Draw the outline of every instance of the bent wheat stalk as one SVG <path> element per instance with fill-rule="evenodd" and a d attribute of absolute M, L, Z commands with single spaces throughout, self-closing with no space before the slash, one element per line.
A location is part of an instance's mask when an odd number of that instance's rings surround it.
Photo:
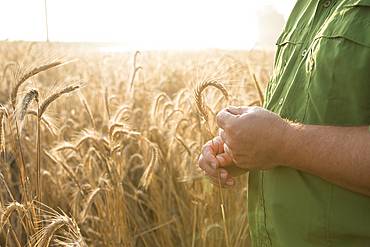
<path fill-rule="evenodd" d="M 40 105 L 40 109 L 38 113 L 38 117 L 41 118 L 41 117 L 46 110 L 49 105 L 54 101 L 60 97 L 64 94 L 72 92 L 81 87 L 81 85 L 77 85 L 79 84 L 75 85 L 68 86 L 52 94 L 45 99 Z"/>
<path fill-rule="evenodd" d="M 146 138 L 142 136 L 139 136 L 143 139 L 147 142 L 148 142 L 152 150 L 152 153 L 151 160 L 148 166 L 144 172 L 142 176 L 139 181 L 139 185 L 138 187 L 143 189 L 146 190 L 150 184 L 152 180 L 154 171 L 156 166 L 158 162 L 158 150 L 155 145 Z"/>
<path fill-rule="evenodd" d="M 4 211 L 4 212 L 1 217 L 0 224 L 0 229 L 2 229 L 10 216 L 12 213 L 12 212 L 16 210 L 20 213 L 20 211 L 26 212 L 26 210 L 23 204 L 21 204 L 16 201 L 14 201 L 8 205 Z"/>
<path fill-rule="evenodd" d="M 13 108 L 15 108 L 16 104 L 16 100 L 19 87 L 28 79 L 33 76 L 41 72 L 63 64 L 63 62 L 59 61 L 55 61 L 57 62 L 52 62 L 48 64 L 45 64 L 41 66 L 35 68 L 31 70 L 27 73 L 22 76 L 13 86 L 10 93 L 11 105 L 12 103 Z"/>
<path fill-rule="evenodd" d="M 208 86 L 212 86 L 217 88 L 223 95 L 227 101 L 228 102 L 229 101 L 229 97 L 230 95 L 224 86 L 216 81 L 212 79 L 210 80 L 205 80 L 200 83 L 194 91 L 193 96 L 194 99 L 198 110 L 201 116 L 206 122 L 208 126 L 210 134 L 214 152 L 215 152 L 214 142 L 213 141 L 213 137 L 209 123 L 208 112 L 201 94 Z M 226 246 L 229 247 L 229 238 L 227 229 L 225 212 L 223 194 L 221 188 L 221 183 L 219 169 L 217 169 L 221 201 L 221 210 L 223 219 L 224 227 L 226 242 Z M 214 156 L 216 156 L 216 153 L 214 153 Z"/>
<path fill-rule="evenodd" d="M 41 142 L 40 123 L 42 116 L 46 110 L 49 105 L 54 101 L 63 95 L 71 92 L 81 87 L 81 85 L 77 84 L 75 85 L 71 85 L 59 90 L 58 90 L 50 95 L 39 104 L 39 102 L 38 98 L 35 98 L 37 103 L 37 114 L 38 118 L 37 123 L 37 135 L 36 144 L 37 152 L 36 156 L 37 164 L 37 197 L 39 202 L 42 202 L 42 197 L 41 193 L 42 191 L 40 186 L 42 184 L 40 180 L 41 180 Z"/>

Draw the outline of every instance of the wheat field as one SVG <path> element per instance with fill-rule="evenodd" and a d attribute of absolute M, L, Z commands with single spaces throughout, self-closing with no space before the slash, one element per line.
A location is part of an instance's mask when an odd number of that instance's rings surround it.
<path fill-rule="evenodd" d="M 247 217 L 247 175 L 236 178 L 236 187 L 222 190 L 225 209 L 225 223 L 222 217 L 220 206 L 220 189 L 211 185 L 197 165 L 202 146 L 219 132 L 214 118 L 219 111 L 229 104 L 238 106 L 261 105 L 261 95 L 272 72 L 273 53 L 265 51 L 218 50 L 184 51 L 175 50 L 110 53 L 100 52 L 87 46 L 71 46 L 55 43 L 18 42 L 0 41 L 0 104 L 1 161 L 0 168 L 0 246 L 190 246 L 226 246 L 225 225 L 228 231 L 228 246 L 251 246 Z M 230 96 L 228 103 L 216 88 L 210 87 L 201 92 L 211 132 L 198 111 L 192 96 L 192 90 L 205 80 L 215 80 L 226 88 Z"/>

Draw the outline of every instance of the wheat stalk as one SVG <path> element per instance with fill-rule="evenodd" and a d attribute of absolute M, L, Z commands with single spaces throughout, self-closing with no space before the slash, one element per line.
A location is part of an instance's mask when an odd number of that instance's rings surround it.
<path fill-rule="evenodd" d="M 4 117 L 4 115 L 5 115 L 7 119 L 11 136 L 12 141 L 16 158 L 18 169 L 20 177 L 22 187 L 25 188 L 24 179 L 24 177 L 21 171 L 20 164 L 18 157 L 17 149 L 16 146 L 12 130 L 11 124 L 9 119 L 9 115 L 7 110 L 1 103 L 0 106 L 0 112 L 2 112 Z M 25 171 L 25 167 L 23 165 L 23 167 Z"/>
<path fill-rule="evenodd" d="M 53 119 L 50 117 L 44 115 L 44 116 L 41 117 L 40 121 L 44 123 L 45 125 L 54 136 L 56 136 L 59 132 L 57 131 L 57 127 L 56 123 L 53 123 Z M 32 115 L 36 117 L 38 116 L 37 110 L 32 109 L 28 109 L 26 113 L 26 115 Z"/>
<path fill-rule="evenodd" d="M 0 112 L 0 153 L 1 153 L 5 152 L 4 137 L 4 130 L 3 126 L 4 122 L 4 113 L 2 112 Z"/>
<path fill-rule="evenodd" d="M 102 188 L 98 188 L 96 189 L 92 192 L 91 193 L 88 198 L 87 201 L 86 206 L 82 212 L 81 213 L 81 218 L 79 222 L 82 223 L 85 221 L 87 214 L 87 213 L 91 206 L 95 198 L 103 189 Z"/>
<path fill-rule="evenodd" d="M 2 84 L 4 81 L 4 79 L 6 75 L 6 71 L 9 70 L 7 69 L 11 67 L 9 66 L 14 66 L 17 64 L 14 62 L 10 62 L 4 67 L 2 79 Z"/>
<path fill-rule="evenodd" d="M 262 107 L 264 102 L 264 95 L 258 82 L 254 73 L 253 75 L 252 73 L 253 77 L 254 84 L 258 93 L 259 97 L 260 106 Z"/>
<path fill-rule="evenodd" d="M 205 80 L 198 84 L 193 94 L 193 97 L 195 101 L 198 110 L 201 116 L 206 122 L 208 126 L 211 137 L 214 153 L 215 149 L 213 141 L 213 136 L 210 127 L 208 119 L 208 113 L 204 102 L 202 97 L 202 93 L 208 86 L 212 86 L 217 88 L 224 96 L 227 101 L 229 100 L 229 94 L 225 87 L 221 84 L 212 79 L 210 80 Z M 229 247 L 229 238 L 227 229 L 225 212 L 223 195 L 221 187 L 221 182 L 219 169 L 217 169 L 219 184 L 221 200 L 221 209 L 224 225 L 224 227 L 226 242 L 227 247 Z M 213 154 L 216 156 L 216 153 Z"/>

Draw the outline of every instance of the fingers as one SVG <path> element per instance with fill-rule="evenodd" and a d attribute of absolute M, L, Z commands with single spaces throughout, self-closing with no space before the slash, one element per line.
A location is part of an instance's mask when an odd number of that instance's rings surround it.
<path fill-rule="evenodd" d="M 220 180 L 221 182 L 221 187 L 224 188 L 229 188 L 235 185 L 235 182 L 233 178 L 229 178 L 225 179 L 222 178 L 222 169 L 220 169 L 220 179 L 219 181 L 218 176 L 216 177 L 208 175 L 210 174 L 205 173 L 205 176 L 209 178 L 210 182 L 214 185 L 218 187 L 220 186 L 219 183 Z"/>
<path fill-rule="evenodd" d="M 233 157 L 233 154 L 231 150 L 227 145 L 225 142 L 224 146 L 224 150 L 225 152 L 228 156 Z M 236 161 L 234 160 L 233 160 L 234 162 Z"/>
<path fill-rule="evenodd" d="M 233 164 L 234 162 L 234 161 L 231 156 L 226 153 L 220 153 L 222 154 L 218 154 L 216 157 L 219 163 L 219 166 L 222 167 L 228 166 Z M 224 145 L 226 145 L 225 143 Z"/>
<path fill-rule="evenodd" d="M 219 186 L 218 169 L 220 173 L 220 177 L 221 185 L 224 188 L 228 188 L 234 185 L 235 183 L 234 179 L 229 177 L 228 172 L 224 169 L 218 167 L 223 166 L 227 166 L 233 163 L 232 158 L 227 155 L 223 151 L 224 144 L 220 137 L 216 137 L 213 141 L 213 145 L 211 141 L 210 141 L 204 145 L 202 149 L 202 153 L 198 162 L 199 166 L 204 172 L 205 176 L 206 176 L 210 179 L 211 183 L 215 185 L 215 186 Z M 215 153 L 218 155 L 215 157 Z"/>
<path fill-rule="evenodd" d="M 204 160 L 205 160 L 206 163 L 212 166 L 212 168 L 217 169 L 219 165 L 219 162 L 215 156 L 216 153 L 216 155 L 222 153 L 223 153 L 223 144 L 224 144 L 221 138 L 219 137 L 217 137 L 213 139 L 213 143 L 212 141 L 208 141 L 203 147 L 201 152 Z"/>
<path fill-rule="evenodd" d="M 217 168 L 213 168 L 213 165 L 212 165 L 205 160 L 203 155 L 201 155 L 201 158 L 200 158 L 198 163 L 200 168 L 206 173 L 204 174 L 208 174 L 209 176 L 218 177 Z M 218 160 L 217 162 L 217 167 L 218 165 Z M 216 157 L 215 159 L 217 160 Z M 227 178 L 227 175 L 226 176 Z"/>

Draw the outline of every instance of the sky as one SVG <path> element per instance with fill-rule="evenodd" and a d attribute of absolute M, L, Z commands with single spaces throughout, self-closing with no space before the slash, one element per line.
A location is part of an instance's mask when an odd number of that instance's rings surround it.
<path fill-rule="evenodd" d="M 126 44 L 134 44 L 143 46 L 182 47 L 206 47 L 235 49 L 249 49 L 253 47 L 259 34 L 259 29 L 256 18 L 256 11 L 267 5 L 275 5 L 276 9 L 287 18 L 296 1 L 292 0 L 277 1 L 269 0 L 139 0 L 46 0 L 49 36 L 49 41 L 69 41 L 122 42 Z M 38 41 L 46 41 L 45 6 L 45 0 L 0 0 L 0 39 Z"/>

